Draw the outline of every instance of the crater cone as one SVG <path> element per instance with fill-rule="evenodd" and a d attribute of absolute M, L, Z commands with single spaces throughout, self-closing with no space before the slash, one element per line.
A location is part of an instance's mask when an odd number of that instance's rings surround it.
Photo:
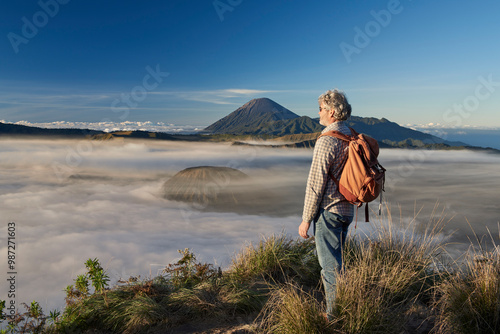
<path fill-rule="evenodd" d="M 275 216 L 288 216 L 296 213 L 297 208 L 303 203 L 295 203 L 292 196 L 286 196 L 291 192 L 285 188 L 275 192 L 269 180 L 252 177 L 234 168 L 210 166 L 202 166 L 184 169 L 165 182 L 163 188 L 163 197 L 169 200 L 180 201 L 191 204 L 194 208 L 202 211 L 231 212 L 241 214 Z"/>
<path fill-rule="evenodd" d="M 212 206 L 236 204 L 246 200 L 246 195 L 247 190 L 246 186 L 250 184 L 250 179 L 248 175 L 236 169 L 227 167 L 207 166 L 200 166 L 185 169 L 179 172 L 164 183 L 164 197 L 170 200 L 181 201 L 203 206 Z"/>

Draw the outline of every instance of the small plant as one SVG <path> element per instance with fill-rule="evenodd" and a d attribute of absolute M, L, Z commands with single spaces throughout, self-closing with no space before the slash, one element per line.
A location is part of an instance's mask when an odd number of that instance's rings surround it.
<path fill-rule="evenodd" d="M 92 286 L 94 287 L 95 291 L 100 293 L 104 291 L 108 286 L 108 282 L 110 281 L 109 276 L 105 272 L 101 265 L 100 265 L 99 261 L 96 257 L 95 259 L 88 259 L 85 265 L 88 271 L 87 275 L 92 282 Z"/>
<path fill-rule="evenodd" d="M 75 288 L 84 295 L 88 295 L 89 291 L 89 280 L 87 275 L 86 275 L 80 274 L 82 275 L 78 275 L 75 281 Z"/>
<path fill-rule="evenodd" d="M 99 293 L 103 292 L 104 290 L 108 288 L 109 277 L 100 264 L 98 258 L 93 259 L 88 259 L 85 264 L 87 271 L 85 274 L 79 274 L 75 280 L 75 284 L 67 286 L 65 290 L 66 292 L 66 302 L 67 306 L 71 305 L 91 295 L 89 288 L 90 281 L 94 289 L 94 292 Z"/>
<path fill-rule="evenodd" d="M 210 264 L 196 262 L 196 255 L 187 248 L 186 249 L 177 251 L 183 256 L 180 260 L 173 264 L 169 264 L 163 271 L 169 281 L 176 289 L 185 288 L 190 288 L 201 282 L 222 276 L 220 268 L 217 270 Z"/>
<path fill-rule="evenodd" d="M 0 300 L 0 322 L 6 319 L 6 314 L 4 312 L 6 301 L 4 300 Z"/>
<path fill-rule="evenodd" d="M 57 324 L 58 321 L 60 316 L 61 316 L 61 312 L 57 310 L 52 310 L 54 311 L 50 311 L 48 319 L 49 320 L 53 323 L 51 324 Z"/>
<path fill-rule="evenodd" d="M 42 308 L 38 302 L 34 301 L 30 304 L 22 303 L 26 310 L 23 314 L 16 312 L 13 318 L 11 318 L 6 329 L 1 332 L 4 333 L 42 333 L 45 327 L 47 317 L 44 314 Z M 3 313 L 3 309 L 5 305 L 5 301 L 0 301 L 0 309 L 2 309 L 2 314 L 1 321 L 5 320 L 6 318 Z"/>

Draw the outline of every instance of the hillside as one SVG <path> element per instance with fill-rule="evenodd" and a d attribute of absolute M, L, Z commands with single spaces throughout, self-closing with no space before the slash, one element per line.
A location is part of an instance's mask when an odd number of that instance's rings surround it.
<path fill-rule="evenodd" d="M 229 134 L 238 136 L 249 135 L 272 136 L 277 137 L 316 133 L 320 132 L 324 127 L 320 125 L 318 119 L 305 116 L 300 117 L 270 99 L 262 98 L 252 100 L 225 117 L 221 119 L 204 129 L 204 133 L 217 134 Z M 452 142 L 426 133 L 403 127 L 384 118 L 380 119 L 369 117 L 352 116 L 346 124 L 359 132 L 367 134 L 381 142 L 383 147 L 423 147 L 427 145 L 443 144 L 449 146 L 467 146 L 460 142 Z M 298 144 L 298 147 L 311 147 L 311 142 Z M 285 141 L 293 140 L 289 136 Z"/>
<path fill-rule="evenodd" d="M 0 122 L 0 136 L 43 136 L 66 137 L 80 137 L 91 136 L 100 134 L 104 134 L 104 132 L 100 131 L 84 129 L 48 129 L 28 126 L 15 124 L 4 123 Z"/>
<path fill-rule="evenodd" d="M 442 238 L 441 230 L 447 219 L 442 217 L 423 233 L 419 235 L 413 219 L 404 237 L 393 232 L 401 227 L 388 216 L 385 226 L 376 227 L 375 232 L 367 235 L 349 234 L 346 240 L 343 273 L 337 281 L 339 291 L 331 322 L 324 318 L 324 291 L 318 284 L 322 278 L 313 240 L 292 239 L 284 234 L 263 237 L 258 244 L 249 244 L 233 257 L 231 265 L 223 270 L 216 265 L 198 261 L 196 255 L 188 247 L 178 252 L 182 256 L 177 262 L 168 264 L 157 276 L 144 279 L 132 276 L 127 280 L 119 280 L 117 285 L 108 287 L 109 276 L 98 259 L 89 258 L 85 263 L 87 272 L 78 276 L 65 290 L 67 304 L 62 312 L 52 311 L 46 316 L 38 302 L 33 301 L 24 313 L 16 313 L 10 333 L 231 333 L 299 333 L 400 333 L 404 334 L 451 333 L 498 333 L 500 318 L 496 316 L 500 302 L 498 266 L 499 254 L 495 249 L 476 251 L 470 246 L 461 263 L 453 262 L 445 255 L 446 239 Z M 0 326 L 7 318 L 6 302 L 0 300 Z"/>
<path fill-rule="evenodd" d="M 196 141 L 209 140 L 210 137 L 203 136 L 196 134 L 192 135 L 176 134 L 170 134 L 159 132 L 137 130 L 131 131 L 120 131 L 106 132 L 97 130 L 81 129 L 76 128 L 72 129 L 60 128 L 62 129 L 51 129 L 0 122 L 0 136 L 5 137 L 40 137 L 63 138 L 87 138 L 95 140 L 111 140 L 117 138 L 157 139 L 162 140 L 173 140 Z"/>
<path fill-rule="evenodd" d="M 372 118 L 367 118 L 352 116 L 347 122 L 348 126 L 352 127 L 357 131 L 361 133 L 365 133 L 380 141 L 384 142 L 392 146 L 395 143 L 411 139 L 420 141 L 424 144 L 446 144 L 450 146 L 462 146 L 467 144 L 459 142 L 453 142 L 425 133 L 401 126 L 384 118 L 380 119 Z"/>

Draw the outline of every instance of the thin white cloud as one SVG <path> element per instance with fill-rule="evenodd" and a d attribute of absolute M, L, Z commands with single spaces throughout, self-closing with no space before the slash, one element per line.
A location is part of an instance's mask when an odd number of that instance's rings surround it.
<path fill-rule="evenodd" d="M 220 105 L 235 105 L 239 103 L 235 102 L 231 102 L 224 100 L 221 99 L 215 96 L 205 96 L 199 95 L 201 96 L 193 96 L 185 97 L 186 100 L 199 102 L 215 104 Z"/>
<path fill-rule="evenodd" d="M 150 93 L 154 95 L 165 95 L 174 96 L 180 99 L 221 105 L 241 105 L 241 98 L 247 99 L 251 97 L 262 97 L 262 94 L 284 92 L 280 90 L 263 90 L 239 88 L 227 88 L 229 89 L 209 90 L 177 91 L 155 91 Z"/>
<path fill-rule="evenodd" d="M 101 92 L 82 94 L 73 94 L 75 93 L 61 94 L 59 91 L 58 94 L 53 94 L 49 92 L 42 94 L 38 92 L 32 92 L 28 90 L 24 92 L 3 92 L 0 96 L 0 102 L 12 104 L 32 104 L 50 106 L 63 106 L 68 102 L 81 104 L 83 106 L 87 104 L 104 101 L 113 98 L 114 94 L 112 93 Z M 117 96 L 120 93 L 116 93 Z"/>
<path fill-rule="evenodd" d="M 469 88 L 465 85 L 457 84 L 445 84 L 441 85 L 409 85 L 391 86 L 377 85 L 362 87 L 355 87 L 355 86 L 347 88 L 346 89 L 347 92 L 385 92 L 389 93 L 400 92 L 430 91 L 432 92 L 445 91 L 455 91 Z"/>
<path fill-rule="evenodd" d="M 430 122 L 432 123 L 418 124 L 412 124 L 410 123 L 403 126 L 411 128 L 420 130 L 425 129 L 452 129 L 457 130 L 461 129 L 468 130 L 500 130 L 500 128 L 499 127 L 472 125 L 465 125 L 455 126 L 448 124 L 434 123 Z"/>
<path fill-rule="evenodd" d="M 92 121 L 108 119 L 118 121 L 126 114 L 121 114 L 117 111 L 130 112 L 126 117 L 133 117 L 135 121 L 151 119 L 159 120 L 170 119 L 174 122 L 180 118 L 185 119 L 181 114 L 190 112 L 198 116 L 201 108 L 215 112 L 230 112 L 253 98 L 264 97 L 269 94 L 286 93 L 290 91 L 256 89 L 233 87 L 225 89 L 205 90 L 156 90 L 148 91 L 146 99 L 129 104 L 122 101 L 124 94 L 130 94 L 130 90 L 118 91 L 96 91 L 82 90 L 79 94 L 64 88 L 59 89 L 49 88 L 45 89 L 29 87 L 25 90 L 6 88 L 0 92 L 0 117 L 10 122 L 23 120 L 47 122 L 62 120 L 73 121 L 85 121 L 85 118 Z M 208 123 L 212 123 L 208 119 L 206 111 L 202 118 Z M 140 120 L 141 115 L 145 118 Z M 118 99 L 119 103 L 115 103 Z"/>
<path fill-rule="evenodd" d="M 231 93 L 243 95 L 251 95 L 267 93 L 272 92 L 276 92 L 278 91 L 264 90 L 245 89 L 226 89 L 222 91 L 225 91 Z"/>

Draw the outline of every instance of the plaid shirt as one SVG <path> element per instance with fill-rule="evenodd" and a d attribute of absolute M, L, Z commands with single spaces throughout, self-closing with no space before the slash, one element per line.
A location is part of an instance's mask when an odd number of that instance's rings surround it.
<path fill-rule="evenodd" d="M 331 212 L 346 216 L 354 216 L 354 205 L 350 204 L 340 193 L 336 184 L 329 175 L 330 169 L 338 180 L 343 167 L 339 169 L 338 164 L 344 161 L 347 155 L 348 143 L 337 138 L 329 136 L 323 136 L 316 141 L 313 157 L 306 188 L 304 206 L 302 220 L 308 222 L 312 222 L 321 207 Z M 340 121 L 331 124 L 324 129 L 322 133 L 333 130 L 347 135 L 351 135 L 350 129 L 346 126 L 344 122 Z"/>

